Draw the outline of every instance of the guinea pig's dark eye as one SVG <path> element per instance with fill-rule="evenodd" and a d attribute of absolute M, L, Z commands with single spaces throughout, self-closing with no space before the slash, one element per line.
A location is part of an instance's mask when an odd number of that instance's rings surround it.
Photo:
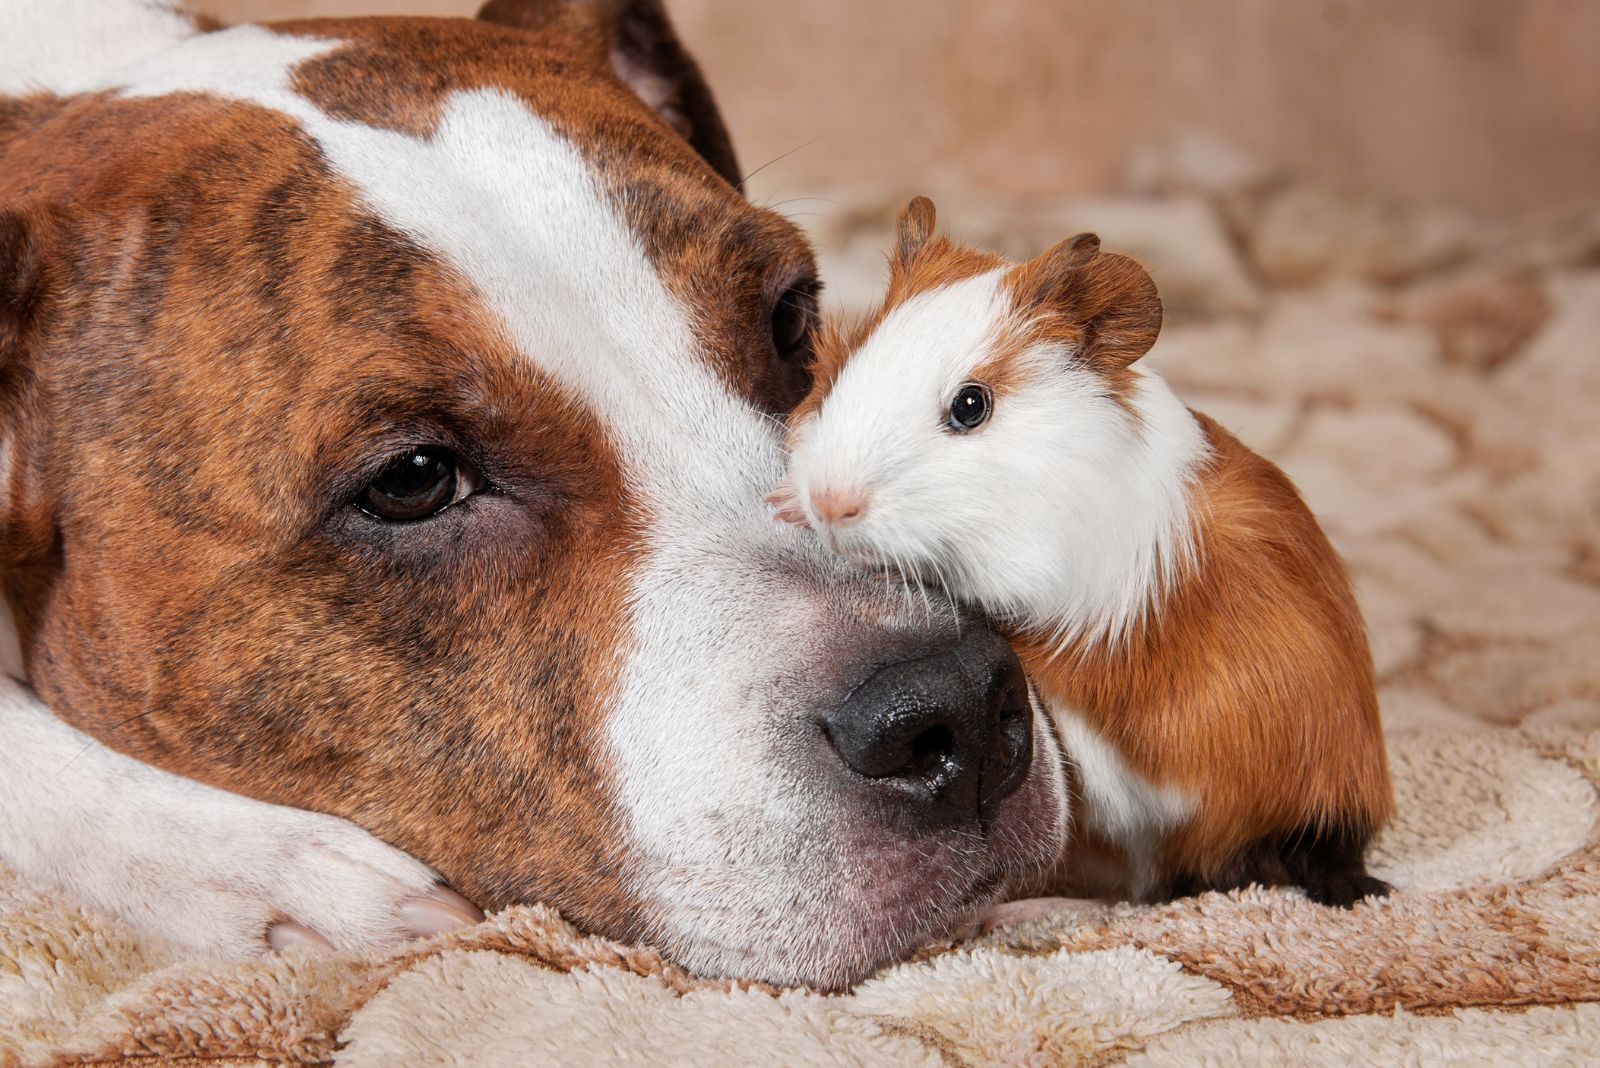
<path fill-rule="evenodd" d="M 948 425 L 951 430 L 964 433 L 981 425 L 990 415 L 993 404 L 992 392 L 980 383 L 967 383 L 959 388 L 950 404 Z"/>
<path fill-rule="evenodd" d="M 774 306 L 771 315 L 771 331 L 775 352 L 782 361 L 805 365 L 811 361 L 811 333 L 817 317 L 816 283 L 809 282 L 793 286 L 786 290 Z"/>
<path fill-rule="evenodd" d="M 435 447 L 422 447 L 413 449 L 389 463 L 365 488 L 356 499 L 357 506 L 373 516 L 393 522 L 407 522 L 426 518 L 463 499 L 477 488 L 477 476 L 449 450 Z"/>

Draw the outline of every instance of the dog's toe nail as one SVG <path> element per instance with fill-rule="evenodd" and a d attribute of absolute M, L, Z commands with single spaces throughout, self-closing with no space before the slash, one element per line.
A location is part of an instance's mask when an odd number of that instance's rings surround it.
<path fill-rule="evenodd" d="M 266 933 L 266 939 L 271 948 L 281 953 L 291 946 L 309 946 L 321 949 L 334 949 L 333 943 L 311 928 L 292 921 L 282 921 L 269 928 Z"/>
<path fill-rule="evenodd" d="M 467 923 L 476 924 L 484 919 L 484 912 L 463 896 L 446 885 L 439 884 L 430 892 L 429 897 L 459 912 Z"/>
<path fill-rule="evenodd" d="M 411 898 L 400 906 L 400 915 L 408 933 L 413 937 L 423 938 L 477 923 L 483 919 L 483 913 L 462 896 L 441 885 L 432 890 L 427 897 Z"/>

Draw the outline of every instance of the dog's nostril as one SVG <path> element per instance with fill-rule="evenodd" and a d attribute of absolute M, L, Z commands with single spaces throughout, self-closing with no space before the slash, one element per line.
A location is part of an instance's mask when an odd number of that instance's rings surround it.
<path fill-rule="evenodd" d="M 1032 754 L 1032 735 L 1031 712 L 1026 708 L 1025 697 L 1022 710 L 1003 715 L 997 725 L 995 752 L 983 787 L 984 794 L 980 799 L 980 804 L 989 804 L 1013 791 L 1026 773 L 1028 761 Z"/>
<path fill-rule="evenodd" d="M 904 770 L 912 774 L 931 779 L 946 769 L 945 765 L 954 754 L 955 740 L 952 731 L 945 725 L 936 725 L 923 731 L 914 738 L 911 747 L 911 758 Z"/>

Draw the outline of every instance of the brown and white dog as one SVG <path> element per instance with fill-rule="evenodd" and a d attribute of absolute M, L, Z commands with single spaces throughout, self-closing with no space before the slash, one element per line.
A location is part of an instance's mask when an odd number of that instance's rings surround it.
<path fill-rule="evenodd" d="M 229 955 L 260 951 L 268 930 L 359 948 L 445 923 L 434 872 L 484 907 L 548 900 L 588 930 L 650 941 L 699 972 L 838 987 L 903 953 L 1059 850 L 1067 824 L 1059 754 L 1007 647 L 992 631 L 863 577 L 766 516 L 761 496 L 782 471 L 780 415 L 802 394 L 817 280 L 807 243 L 787 221 L 747 203 L 715 104 L 654 0 L 494 0 L 479 20 L 381 19 L 211 29 L 137 0 L 8 0 L 0 9 L 0 573 L 19 639 L 0 689 L 0 861 L 181 941 Z"/>

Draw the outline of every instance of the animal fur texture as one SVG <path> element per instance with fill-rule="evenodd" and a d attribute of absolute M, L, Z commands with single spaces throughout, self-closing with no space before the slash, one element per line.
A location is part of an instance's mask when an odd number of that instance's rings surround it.
<path fill-rule="evenodd" d="M 878 311 L 854 326 L 830 325 L 819 343 L 815 386 L 791 418 L 791 464 L 779 506 L 849 561 L 934 586 L 1002 621 L 1053 716 L 1076 768 L 1078 842 L 1068 866 L 1088 887 L 1148 899 L 1255 883 L 1303 885 L 1315 900 L 1343 905 L 1386 888 L 1363 870 L 1364 845 L 1391 814 L 1391 795 L 1367 639 L 1344 567 L 1289 479 L 1214 421 L 1185 407 L 1158 374 L 1136 364 L 1160 331 L 1162 304 L 1144 268 L 1085 234 L 1018 265 L 936 235 L 932 203 L 919 197 L 901 214 L 886 298 Z M 969 430 L 947 416 L 954 395 L 970 385 L 988 395 L 993 414 Z"/>

